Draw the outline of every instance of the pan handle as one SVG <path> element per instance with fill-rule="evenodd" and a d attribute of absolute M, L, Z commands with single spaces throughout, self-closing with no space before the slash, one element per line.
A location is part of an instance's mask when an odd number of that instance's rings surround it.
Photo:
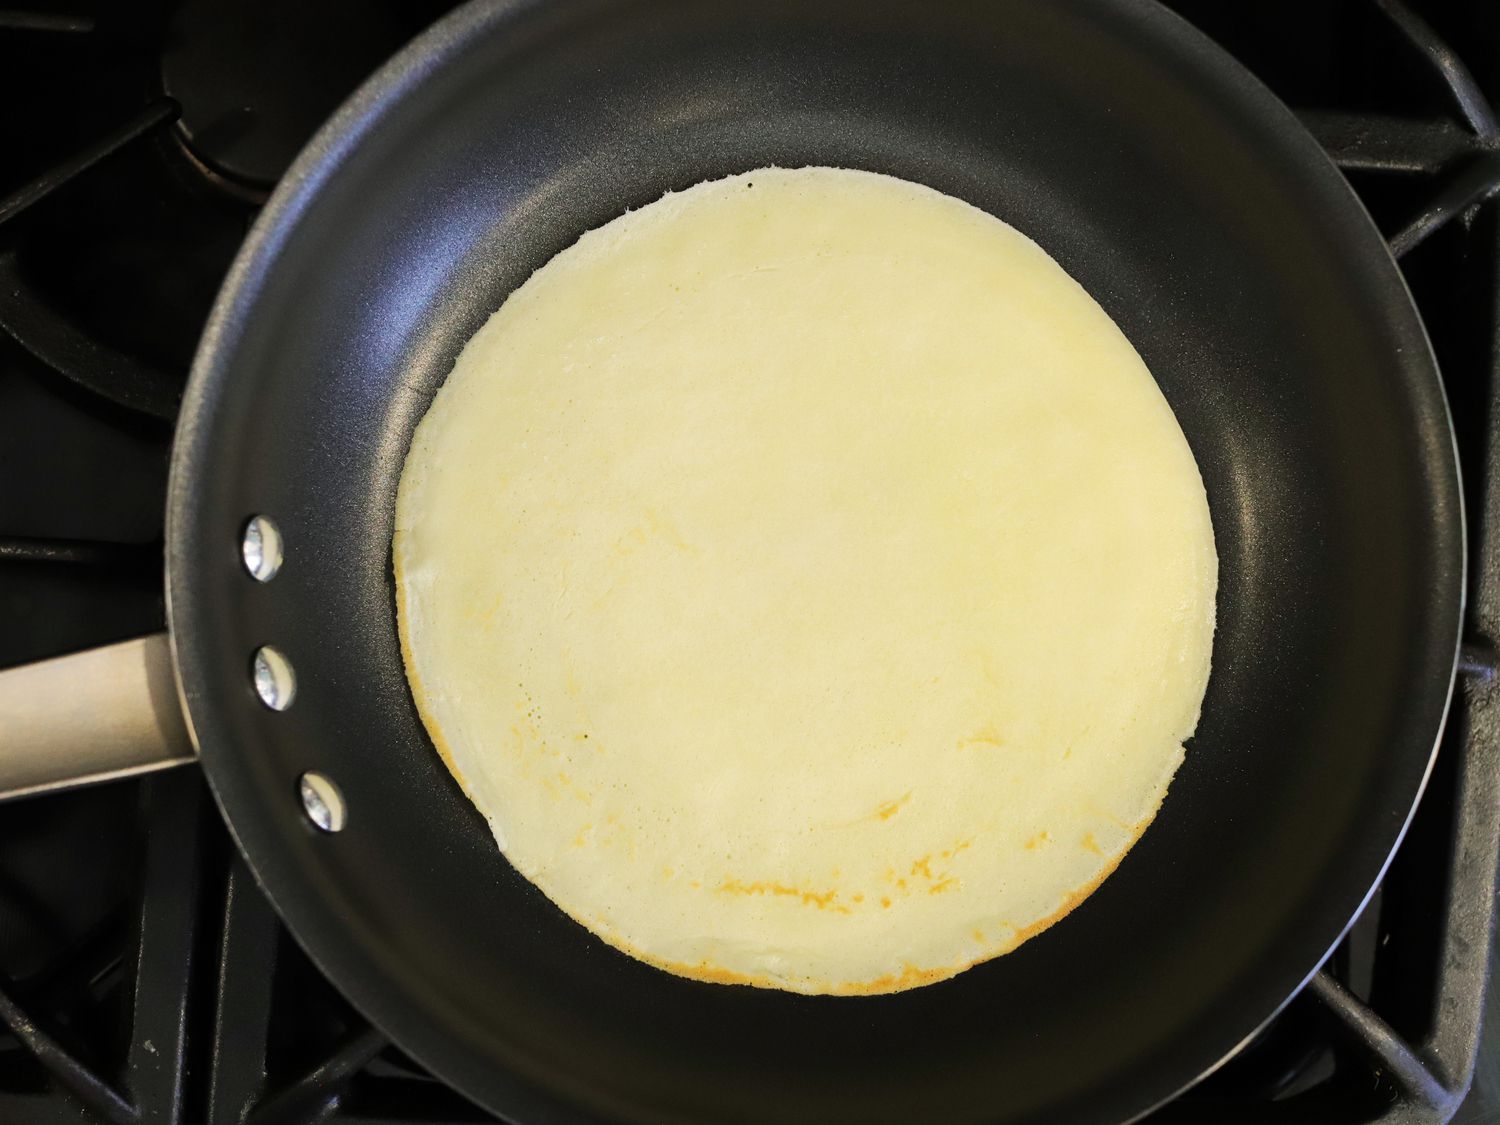
<path fill-rule="evenodd" d="M 178 699 L 168 635 L 161 633 L 0 671 L 0 799 L 114 779 L 195 760 L 196 754 Z"/>

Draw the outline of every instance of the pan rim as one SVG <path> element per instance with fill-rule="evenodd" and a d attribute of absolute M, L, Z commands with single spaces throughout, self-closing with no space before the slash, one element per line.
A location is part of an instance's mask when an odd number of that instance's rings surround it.
<path fill-rule="evenodd" d="M 302 150 L 254 223 L 219 291 L 199 344 L 179 414 L 168 481 L 166 610 L 178 693 L 187 727 L 229 831 L 256 879 L 281 914 L 268 863 L 249 846 L 229 807 L 236 801 L 213 766 L 215 751 L 205 746 L 199 721 L 210 709 L 203 683 L 194 675 L 199 646 L 191 621 L 203 619 L 191 581 L 186 529 L 195 522 L 194 481 L 205 458 L 204 421 L 212 415 L 238 339 L 252 313 L 263 284 L 312 201 L 383 118 L 383 109 L 400 100 L 479 36 L 543 4 L 545 0 L 471 0 L 415 38 L 360 86 Z M 1425 453 L 1437 489 L 1451 497 L 1451 543 L 1433 544 L 1453 553 L 1442 574 L 1453 588 L 1433 597 L 1434 619 L 1452 612 L 1451 648 L 1439 645 L 1439 628 L 1432 628 L 1432 659 L 1447 661 L 1444 701 L 1423 770 L 1401 824 L 1358 903 L 1312 964 L 1231 1048 L 1127 1119 L 1138 1121 L 1218 1070 L 1276 1018 L 1318 972 L 1373 896 L 1406 834 L 1432 773 L 1452 703 L 1468 590 L 1468 533 L 1459 460 L 1450 407 L 1428 333 L 1398 264 L 1363 203 L 1322 148 L 1290 110 L 1256 76 L 1185 19 L 1153 0 L 1074 0 L 1084 8 L 1128 13 L 1185 55 L 1214 66 L 1224 91 L 1276 126 L 1280 142 L 1297 153 L 1309 175 L 1318 175 L 1366 231 L 1367 252 L 1377 255 L 1383 285 L 1420 335 L 1420 354 L 1404 357 L 1447 439 Z M 580 1119 L 590 1111 L 519 1072 L 469 1067 L 452 1050 L 454 1033 L 383 986 L 378 963 L 354 942 L 309 942 L 290 919 L 286 928 L 320 970 L 377 1028 L 403 1027 L 392 1039 L 441 1079 L 496 1111 L 545 1121 Z"/>

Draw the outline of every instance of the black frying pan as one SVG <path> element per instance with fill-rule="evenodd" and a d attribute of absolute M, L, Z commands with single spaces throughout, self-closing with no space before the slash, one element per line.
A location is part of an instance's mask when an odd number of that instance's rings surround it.
<path fill-rule="evenodd" d="M 1208 41 L 1149 0 L 621 2 L 493 2 L 468 7 L 424 36 L 355 96 L 305 152 L 266 209 L 229 278 L 205 336 L 181 416 L 169 503 L 170 615 L 181 686 L 206 770 L 240 845 L 299 940 L 350 998 L 419 1060 L 491 1108 L 520 1119 L 1101 1122 L 1132 1118 L 1178 1091 L 1235 1049 L 1302 985 L 1357 913 L 1396 845 L 1427 775 L 1451 685 L 1463 593 L 1463 524 L 1449 421 L 1427 340 L 1384 243 L 1339 174 L 1284 107 Z M 412 431 L 464 341 L 529 273 L 588 229 L 675 188 L 766 164 L 851 166 L 918 180 L 984 208 L 1032 236 L 1103 304 L 1145 359 L 1182 423 L 1206 481 L 1221 561 L 1218 631 L 1202 723 L 1157 822 L 1098 892 L 1047 934 L 949 981 L 889 997 L 829 999 L 687 982 L 629 959 L 570 922 L 510 866 L 429 745 L 407 690 L 394 627 L 390 543 L 397 478 Z M 270 583 L 248 578 L 238 548 L 248 517 L 268 513 L 285 533 L 285 565 Z M 251 687 L 251 652 L 270 641 L 291 659 L 300 687 L 289 710 L 268 710 Z M 296 792 L 307 769 L 333 778 L 348 808 L 342 832 L 312 828 Z"/>

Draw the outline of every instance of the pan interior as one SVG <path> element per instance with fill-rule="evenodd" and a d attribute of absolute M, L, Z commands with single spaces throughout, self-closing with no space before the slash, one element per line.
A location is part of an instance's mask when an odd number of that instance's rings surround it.
<path fill-rule="evenodd" d="M 183 685 L 207 770 L 238 839 L 297 935 L 341 987 L 416 1056 L 496 1110 L 559 1120 L 591 1111 L 650 1121 L 718 1119 L 1108 1121 L 1137 1114 L 1197 1076 L 1267 1018 L 1330 948 L 1382 869 L 1421 786 L 1447 698 L 1460 609 L 1462 534 L 1450 433 L 1429 349 L 1397 273 L 1354 196 L 1289 114 L 1210 45 L 1162 10 L 1134 2 L 1023 0 L 1004 5 L 769 2 L 750 6 L 673 4 L 478 5 L 443 24 L 348 106 L 278 193 L 220 301 L 185 406 L 172 488 L 170 598 Z M 1099 891 L 1042 939 L 946 983 L 882 998 L 806 997 L 683 981 L 635 962 L 574 925 L 496 856 L 488 831 L 428 744 L 407 687 L 395 631 L 389 551 L 397 480 L 412 431 L 463 344 L 516 285 L 583 232 L 671 190 L 758 166 L 812 164 L 868 169 L 923 183 L 994 213 L 1038 242 L 1103 305 L 1155 374 L 1193 449 L 1207 489 L 1222 568 L 1213 670 L 1199 728 L 1156 824 Z M 250 580 L 237 553 L 243 526 L 268 514 L 283 534 L 284 562 L 272 582 Z M 250 681 L 251 653 L 269 643 L 295 668 L 296 696 L 283 712 L 262 706 Z M 303 817 L 297 779 L 311 769 L 337 783 L 348 824 L 322 833 Z"/>

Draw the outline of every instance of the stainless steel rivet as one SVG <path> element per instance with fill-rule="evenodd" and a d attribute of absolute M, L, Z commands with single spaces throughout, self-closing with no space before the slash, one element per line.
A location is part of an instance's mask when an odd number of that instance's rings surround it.
<path fill-rule="evenodd" d="M 272 710 L 283 711 L 290 707 L 296 695 L 296 678 L 292 664 L 281 651 L 267 644 L 255 652 L 252 665 L 254 687 L 262 702 Z"/>
<path fill-rule="evenodd" d="M 304 812 L 314 825 L 323 831 L 331 833 L 341 831 L 347 823 L 347 806 L 339 789 L 327 776 L 315 771 L 308 771 L 299 778 L 298 789 Z"/>
<path fill-rule="evenodd" d="M 269 582 L 280 569 L 283 559 L 283 540 L 278 528 L 270 518 L 262 515 L 256 515 L 246 523 L 241 544 L 242 561 L 250 575 L 261 582 Z"/>

